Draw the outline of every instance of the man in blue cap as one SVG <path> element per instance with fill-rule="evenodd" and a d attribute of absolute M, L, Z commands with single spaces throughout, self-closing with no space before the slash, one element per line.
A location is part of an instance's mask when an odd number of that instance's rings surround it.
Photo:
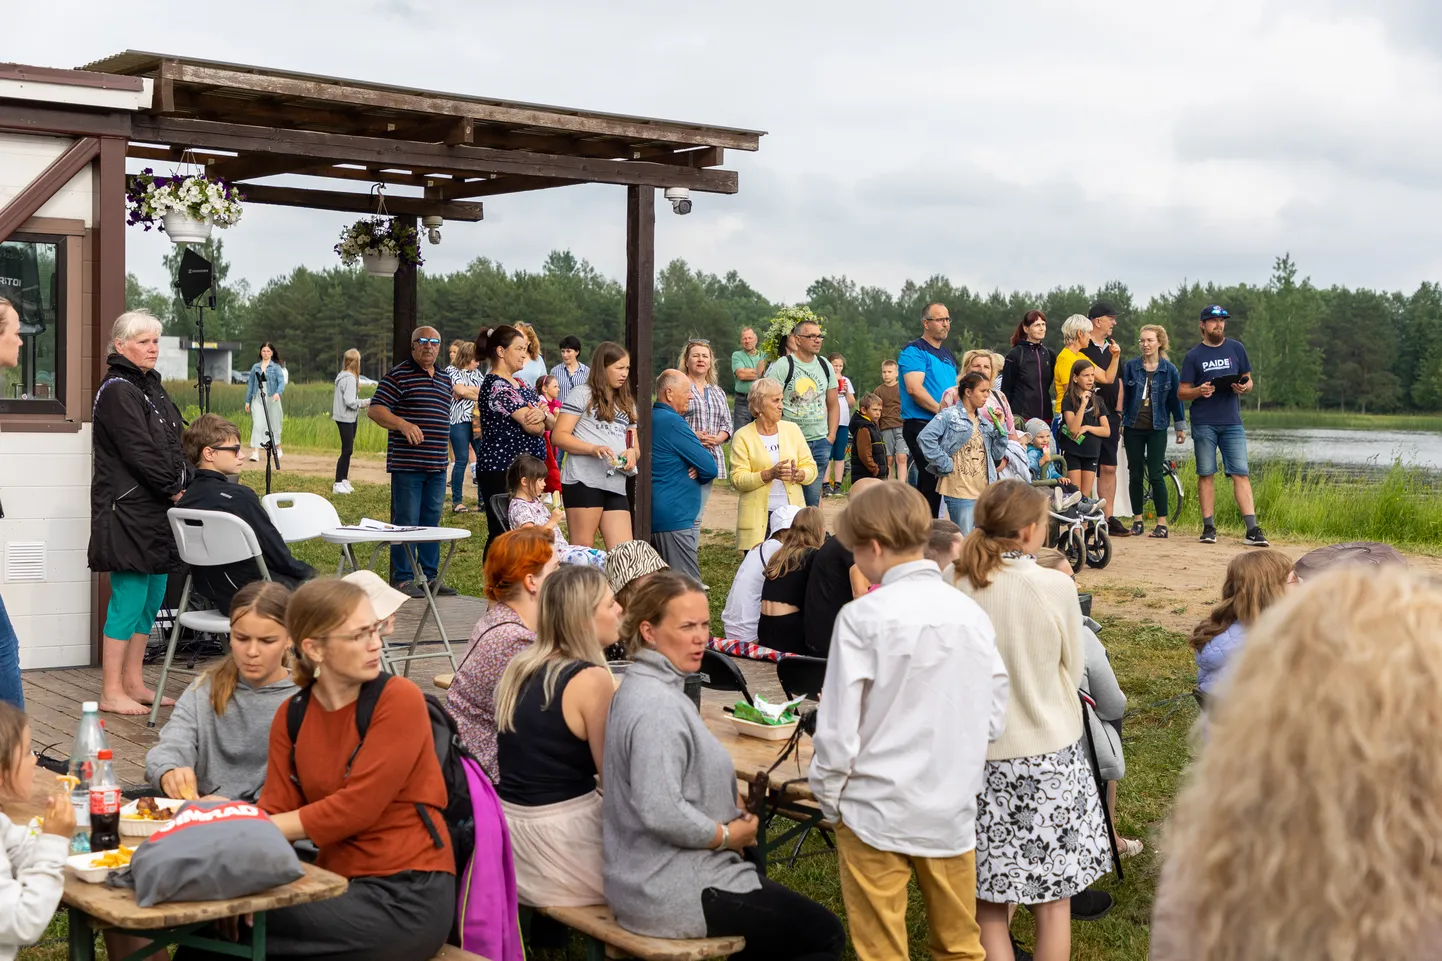
<path fill-rule="evenodd" d="M 1198 494 L 1203 523 L 1201 543 L 1216 543 L 1215 510 L 1215 481 L 1219 451 L 1225 473 L 1232 479 L 1234 497 L 1246 525 L 1245 545 L 1265 547 L 1270 545 L 1257 521 L 1248 467 L 1246 435 L 1241 416 L 1241 396 L 1253 391 L 1250 362 L 1241 343 L 1224 335 L 1229 312 L 1221 305 L 1209 305 L 1200 312 L 1201 344 L 1189 350 L 1180 368 L 1180 400 L 1191 402 L 1191 422 L 1198 480 Z"/>

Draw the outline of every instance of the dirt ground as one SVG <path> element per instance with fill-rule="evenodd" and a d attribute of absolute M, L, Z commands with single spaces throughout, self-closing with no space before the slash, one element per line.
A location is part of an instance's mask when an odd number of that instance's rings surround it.
<path fill-rule="evenodd" d="M 1078 576 L 1079 583 L 1095 595 L 1097 612 L 1158 624 L 1172 630 L 1190 630 L 1218 599 L 1227 564 L 1235 553 L 1246 549 L 1239 538 L 1221 534 L 1216 545 L 1202 545 L 1190 534 L 1179 532 L 1167 540 L 1131 537 L 1114 539 L 1113 559 L 1105 570 L 1087 570 Z M 727 487 L 717 486 L 707 506 L 704 527 L 716 533 L 735 530 L 737 495 Z M 284 470 L 319 476 L 333 475 L 335 458 L 323 455 L 287 454 L 283 460 Z M 388 482 L 382 458 L 354 457 L 350 474 L 352 481 L 384 484 Z M 1320 545 L 1311 542 L 1273 540 L 1273 547 L 1295 558 Z M 1442 557 L 1409 555 L 1414 565 L 1442 576 Z M 822 501 L 829 525 L 846 504 L 844 498 L 829 498 Z"/>

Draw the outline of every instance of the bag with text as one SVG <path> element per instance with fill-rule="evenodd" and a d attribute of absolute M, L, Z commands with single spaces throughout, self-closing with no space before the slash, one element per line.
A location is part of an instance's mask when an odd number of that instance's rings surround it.
<path fill-rule="evenodd" d="M 264 812 L 252 803 L 233 801 L 186 802 L 169 822 L 136 848 L 130 863 L 130 876 L 141 908 L 172 901 L 211 901 L 243 897 L 297 880 L 305 873 L 292 846 Z"/>

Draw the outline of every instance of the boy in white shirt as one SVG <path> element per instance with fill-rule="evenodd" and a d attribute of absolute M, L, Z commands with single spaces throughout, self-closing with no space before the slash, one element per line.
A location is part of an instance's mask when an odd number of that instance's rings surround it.
<path fill-rule="evenodd" d="M 925 902 L 932 952 L 937 957 L 984 959 L 975 915 L 975 814 L 989 743 L 1002 734 L 1009 692 L 1008 676 L 987 615 L 967 596 L 944 583 L 938 565 L 924 557 L 933 526 L 925 498 L 902 481 L 885 481 L 854 495 L 837 523 L 837 534 L 869 581 L 882 586 L 843 607 L 835 624 L 817 724 L 809 783 L 825 818 L 839 825 L 836 834 L 842 889 L 853 946 L 861 961 L 907 957 L 907 885 L 914 870 Z"/>

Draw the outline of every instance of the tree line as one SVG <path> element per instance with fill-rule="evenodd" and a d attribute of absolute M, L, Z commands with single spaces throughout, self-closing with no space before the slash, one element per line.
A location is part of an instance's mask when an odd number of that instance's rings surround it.
<path fill-rule="evenodd" d="M 1092 290 L 1080 285 L 1038 291 L 976 291 L 937 275 L 894 291 L 859 284 L 843 276 L 818 278 L 807 290 L 805 304 L 826 319 L 826 353 L 842 352 L 854 381 L 863 391 L 880 382 L 879 365 L 920 334 L 920 310 L 931 300 L 946 303 L 953 319 L 950 346 L 957 351 L 982 346 L 1005 354 L 1018 321 L 1028 309 L 1042 309 L 1049 319 L 1048 344 L 1060 350 L 1060 323 L 1103 299 L 1120 309 L 1116 335 L 1126 356 L 1136 356 L 1136 335 L 1145 323 L 1168 329 L 1175 363 L 1198 339 L 1197 317 L 1202 307 L 1217 302 L 1231 311 L 1227 334 L 1245 343 L 1259 384 L 1251 399 L 1258 406 L 1380 412 L 1442 409 L 1442 285 L 1425 281 L 1412 294 L 1313 285 L 1284 254 L 1265 285 L 1184 282 L 1139 304 L 1124 282 L 1112 281 Z M 378 377 L 391 363 L 392 281 L 338 266 L 319 272 L 302 266 L 254 291 L 243 281 L 231 285 L 221 238 L 214 238 L 200 251 L 216 265 L 217 310 L 207 313 L 206 338 L 244 343 L 237 366 L 245 368 L 263 340 L 278 344 L 293 380 L 330 380 L 351 346 L 362 351 L 364 373 Z M 418 278 L 419 322 L 438 328 L 444 340 L 473 339 L 480 328 L 525 320 L 538 330 L 548 363 L 560 362 L 556 343 L 567 334 L 581 338 L 584 358 L 602 340 L 624 341 L 624 287 L 567 251 L 552 251 L 539 270 L 508 270 L 496 261 L 479 257 L 462 270 Z M 695 270 L 678 258 L 658 272 L 655 300 L 654 373 L 674 364 L 688 337 L 708 338 L 715 348 L 723 384 L 729 384 L 729 359 L 742 326 L 764 330 L 779 307 L 732 270 L 723 276 Z M 127 303 L 149 308 L 165 321 L 167 334 L 194 335 L 194 315 L 173 294 L 145 287 L 129 276 Z M 172 277 L 178 265 L 179 247 L 164 259 Z"/>

